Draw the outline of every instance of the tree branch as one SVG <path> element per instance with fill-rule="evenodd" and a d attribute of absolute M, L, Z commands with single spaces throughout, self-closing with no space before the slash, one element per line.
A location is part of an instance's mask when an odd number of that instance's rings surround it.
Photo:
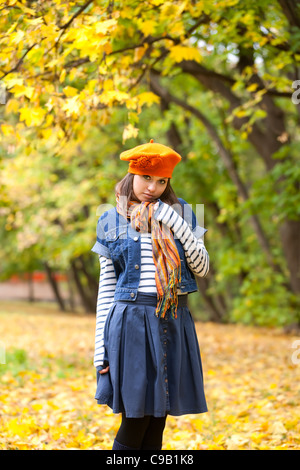
<path fill-rule="evenodd" d="M 60 28 L 58 29 L 63 29 L 63 30 L 69 27 L 70 25 L 74 20 L 77 17 L 94 1 L 92 0 L 88 0 L 84 5 L 80 7 L 78 11 L 72 16 L 68 22 L 61 26 L 57 26 Z"/>
<path fill-rule="evenodd" d="M 300 16 L 299 1 L 297 0 L 278 0 L 283 12 L 291 26 L 295 26 L 299 28 L 300 28 Z"/>
<path fill-rule="evenodd" d="M 29 53 L 31 49 L 37 45 L 38 44 L 36 43 L 29 47 L 29 48 L 23 55 L 19 60 L 15 66 L 11 69 L 3 74 L 0 78 L 1 81 L 5 76 L 6 76 L 11 73 L 15 72 L 19 67 L 22 63 L 27 54 Z"/>

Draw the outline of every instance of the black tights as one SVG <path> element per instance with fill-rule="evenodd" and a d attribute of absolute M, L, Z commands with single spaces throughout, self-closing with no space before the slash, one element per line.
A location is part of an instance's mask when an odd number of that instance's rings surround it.
<path fill-rule="evenodd" d="M 141 418 L 127 418 L 123 412 L 121 425 L 116 436 L 116 441 L 125 446 L 137 449 L 159 450 L 162 446 L 162 441 L 163 433 L 166 421 L 166 417 L 145 416 Z"/>

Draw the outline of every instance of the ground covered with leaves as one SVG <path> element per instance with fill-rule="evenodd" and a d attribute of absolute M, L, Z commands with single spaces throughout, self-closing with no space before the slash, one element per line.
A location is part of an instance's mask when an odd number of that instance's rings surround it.
<path fill-rule="evenodd" d="M 79 449 L 110 450 L 120 422 L 120 416 L 113 414 L 109 408 L 97 405 L 94 399 L 96 376 L 92 363 L 95 316 L 64 314 L 55 311 L 55 307 L 41 304 L 5 303 L 0 304 L 0 345 L 5 346 L 6 364 L 0 364 L 0 449 L 22 450 L 27 449 Z M 300 449 L 300 366 L 295 348 L 297 336 L 285 335 L 280 330 L 232 325 L 218 325 L 210 323 L 196 323 L 204 367 L 205 387 L 209 412 L 201 415 L 189 415 L 178 417 L 168 417 L 163 444 L 165 450 L 190 449 L 207 450 L 246 449 Z"/>

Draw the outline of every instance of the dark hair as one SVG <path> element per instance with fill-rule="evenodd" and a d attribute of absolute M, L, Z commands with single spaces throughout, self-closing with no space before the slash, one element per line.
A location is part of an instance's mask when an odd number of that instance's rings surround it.
<path fill-rule="evenodd" d="M 116 184 L 115 188 L 115 192 L 121 196 L 126 196 L 128 201 L 139 201 L 133 190 L 133 182 L 134 174 L 128 172 L 125 177 L 121 181 Z M 166 188 L 160 197 L 161 201 L 170 205 L 178 204 L 181 206 L 180 202 L 177 197 L 172 187 L 170 181 L 169 177 Z"/>

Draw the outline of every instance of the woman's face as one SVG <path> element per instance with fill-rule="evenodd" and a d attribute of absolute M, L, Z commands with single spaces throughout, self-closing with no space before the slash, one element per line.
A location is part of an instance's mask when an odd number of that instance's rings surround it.
<path fill-rule="evenodd" d="M 145 175 L 134 175 L 133 184 L 133 190 L 135 195 L 140 202 L 152 201 L 159 199 L 165 190 L 168 182 L 168 178 L 157 177 L 153 176 Z"/>

